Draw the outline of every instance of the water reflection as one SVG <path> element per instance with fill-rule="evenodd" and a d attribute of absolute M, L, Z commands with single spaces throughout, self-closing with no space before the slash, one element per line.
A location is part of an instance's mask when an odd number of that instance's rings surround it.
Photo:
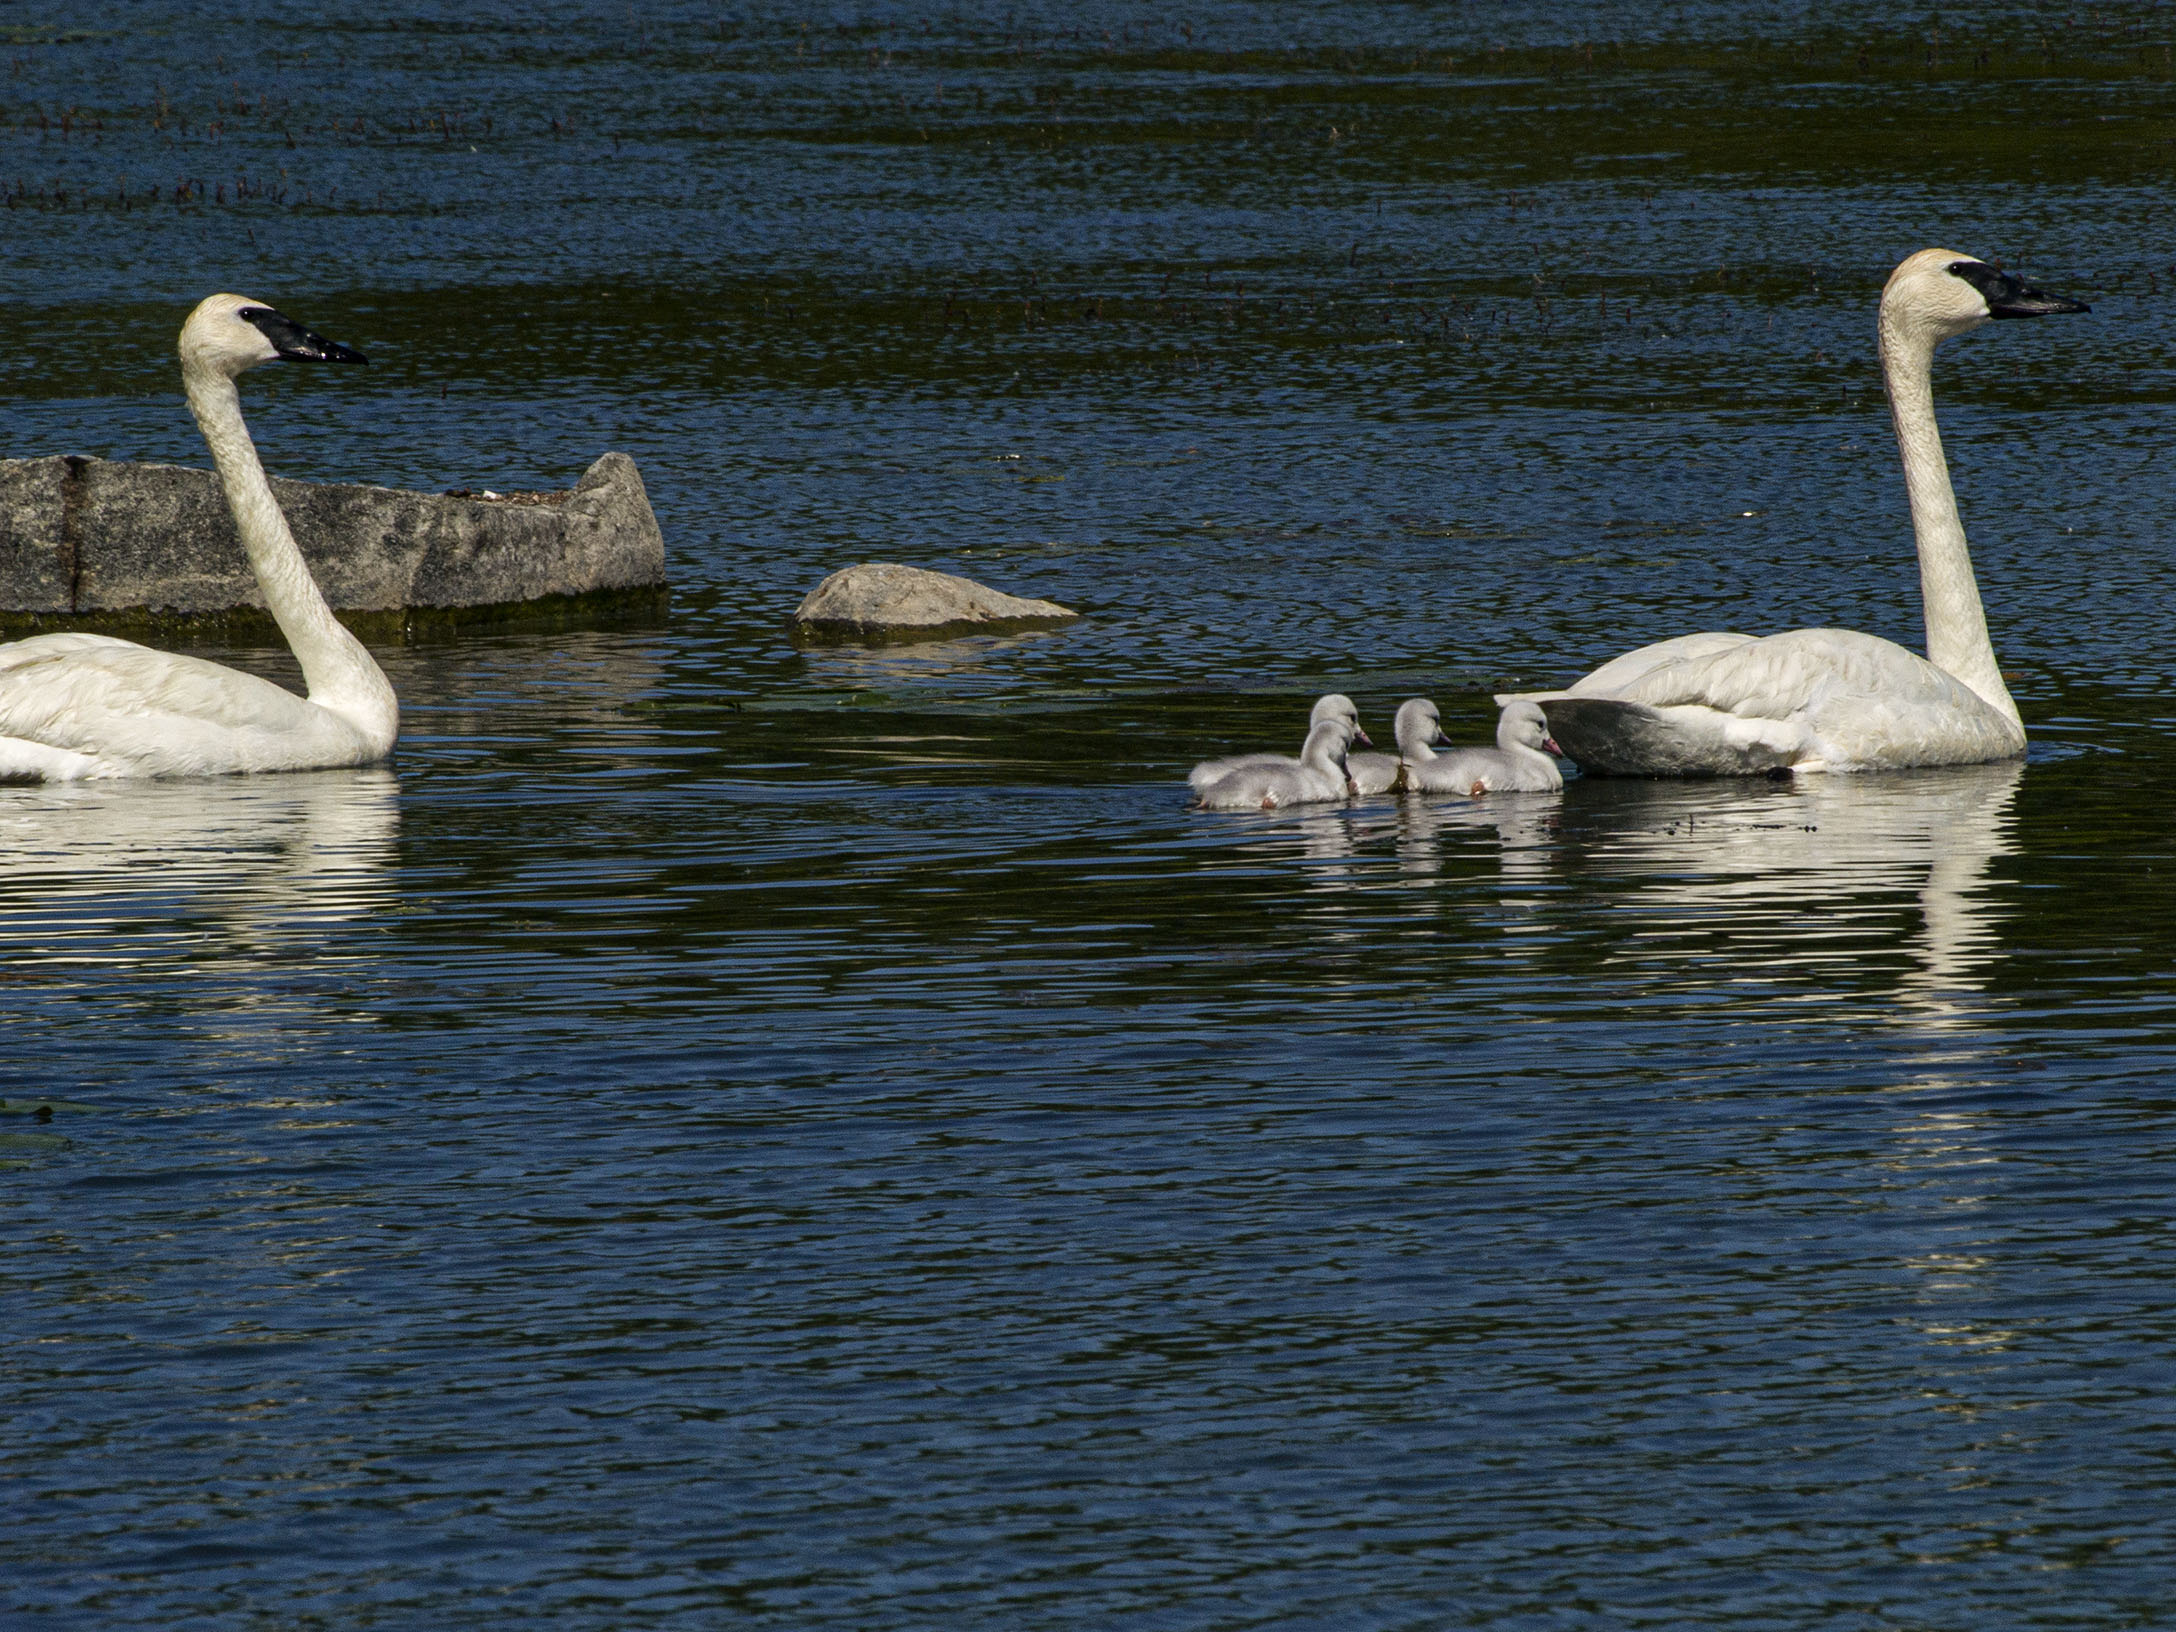
<path fill-rule="evenodd" d="M 386 667 L 403 702 L 402 759 L 411 766 L 450 757 L 462 763 L 501 762 L 515 746 L 549 745 L 593 768 L 633 769 L 647 766 L 666 750 L 652 705 L 667 688 L 672 674 L 665 643 L 651 631 L 606 630 L 507 635 L 485 642 L 454 642 L 412 646 L 388 652 Z M 706 672 L 691 679 L 709 695 L 717 690 L 717 677 Z M 520 797 L 534 798 L 534 786 L 523 785 Z"/>
<path fill-rule="evenodd" d="M 1435 876 L 1443 871 L 1445 845 L 1464 843 L 1479 834 L 1493 832 L 1498 839 L 1501 875 L 1507 884 L 1546 882 L 1554 875 L 1562 794 L 1553 792 L 1492 795 L 1485 799 L 1405 797 L 1399 804 L 1396 829 L 1396 848 L 1400 872 L 1415 877 Z"/>
<path fill-rule="evenodd" d="M 1011 682 L 1014 664 L 1026 652 L 1061 638 L 1075 626 L 1066 625 L 1057 628 L 974 635 L 942 640 L 877 643 L 808 644 L 799 648 L 808 679 L 826 687 L 845 686 L 887 689 L 942 681 L 951 689 L 974 690 L 978 681 Z"/>
<path fill-rule="evenodd" d="M 179 781 L 19 787 L 0 790 L 0 964 L 127 961 L 146 954 L 147 942 L 186 945 L 201 954 L 207 932 L 257 941 L 270 934 L 352 920 L 386 903 L 399 823 L 399 782 L 387 769 Z"/>
<path fill-rule="evenodd" d="M 1789 782 L 1690 784 L 1585 782 L 1579 786 L 1581 840 L 1590 866 L 1623 872 L 1634 887 L 1626 899 L 1638 942 L 1702 943 L 1720 935 L 1744 979 L 1855 972 L 1896 945 L 1893 918 L 1900 891 L 1916 898 L 1919 923 L 1901 945 L 1910 962 L 1896 988 L 1911 1015 L 1938 1026 L 1965 1016 L 1965 995 L 1980 991 L 2001 946 L 1981 885 L 1992 860 L 2013 851 L 2009 814 L 2024 767 L 2014 762 L 1875 775 L 1799 778 Z"/>

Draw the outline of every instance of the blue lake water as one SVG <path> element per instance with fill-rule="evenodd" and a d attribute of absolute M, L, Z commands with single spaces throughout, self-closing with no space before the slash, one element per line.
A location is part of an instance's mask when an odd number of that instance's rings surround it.
<path fill-rule="evenodd" d="M 564 486 L 607 447 L 637 458 L 669 543 L 671 610 L 594 629 L 435 631 L 379 645 L 406 722 L 390 769 L 212 783 L 0 789 L 2 1606 L 22 1626 L 1536 1627 L 1929 1628 L 2154 1625 L 2170 1611 L 2176 893 L 2168 448 L 2176 437 L 2168 30 L 2151 7 L 1902 20 L 1866 6 L 1070 8 L 289 8 L 248 0 L 221 16 L 118 3 L 0 24 L 0 452 L 204 461 L 176 389 L 172 332 L 200 294 L 238 288 L 372 354 L 372 369 L 252 375 L 244 409 L 275 474 L 438 488 Z M 1783 784 L 1571 782 L 1561 797 L 1393 802 L 1227 818 L 1188 810 L 1183 771 L 1211 752 L 1296 745 L 1317 691 L 1349 691 L 1380 741 L 1400 698 L 1433 695 L 1460 741 L 1488 736 L 1496 688 L 1554 683 L 1663 634 L 1840 623 L 1918 644 L 1917 575 L 1871 339 L 1887 268 L 1927 242 L 2007 260 L 2093 315 L 1989 328 L 1944 349 L 1936 391 L 1997 646 L 2034 740 L 2024 764 Z M 826 571 L 905 559 L 1082 608 L 1064 631 L 916 646 L 795 648 L 783 620 Z M 233 635 L 191 649 L 291 680 L 286 654 Z"/>

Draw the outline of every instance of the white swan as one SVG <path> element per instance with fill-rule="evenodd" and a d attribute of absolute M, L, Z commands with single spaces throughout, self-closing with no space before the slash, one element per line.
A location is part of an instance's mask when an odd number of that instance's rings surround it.
<path fill-rule="evenodd" d="M 315 584 L 270 488 L 240 413 L 235 377 L 275 359 L 364 363 L 363 355 L 311 332 L 264 304 L 233 295 L 214 295 L 197 305 L 181 331 L 179 346 L 187 400 L 210 449 L 240 536 L 269 609 L 299 660 L 309 699 L 239 670 L 93 633 L 57 633 L 0 645 L 0 777 L 49 781 L 292 770 L 369 764 L 386 758 L 398 734 L 398 706 L 392 687 L 364 647 L 338 623 Z"/>
<path fill-rule="evenodd" d="M 1199 763 L 1188 774 L 1188 785 L 1198 794 L 1214 783 L 1245 769 L 1288 768 L 1297 763 L 1289 756 L 1263 752 L 1222 757 Z M 1371 741 L 1360 727 L 1356 707 L 1348 696 L 1341 694 L 1325 694 L 1314 703 L 1310 715 L 1310 732 L 1326 722 L 1343 721 L 1351 725 L 1351 737 L 1365 744 Z"/>
<path fill-rule="evenodd" d="M 1394 718 L 1394 737 L 1399 751 L 1397 755 L 1377 753 L 1348 754 L 1347 772 L 1356 794 L 1388 793 L 1396 786 L 1402 765 L 1430 756 L 1432 746 L 1449 740 L 1441 731 L 1439 713 L 1431 700 L 1416 698 L 1401 704 Z"/>
<path fill-rule="evenodd" d="M 1298 760 L 1273 756 L 1246 756 L 1264 762 L 1245 764 L 1197 789 L 1201 808 L 1223 810 L 1256 809 L 1270 810 L 1296 804 L 1341 801 L 1349 796 L 1351 785 L 1346 768 L 1347 752 L 1357 730 L 1351 721 L 1333 716 L 1313 726 Z"/>
<path fill-rule="evenodd" d="M 1879 348 L 1905 475 L 1920 564 L 1927 658 L 1878 637 L 1840 629 L 1808 629 L 1759 639 L 1732 633 L 1699 633 L 1641 648 L 1600 667 L 1563 692 L 1532 694 L 1566 755 L 1592 773 L 1649 776 L 1704 776 L 1972 763 L 2016 757 L 2025 749 L 2023 726 L 1996 663 L 1938 433 L 1930 387 L 1935 345 L 1989 319 L 2087 311 L 2082 303 L 2042 293 L 1974 258 L 1931 248 L 1902 261 L 1884 287 L 1878 322 Z"/>
<path fill-rule="evenodd" d="M 1409 791 L 1457 793 L 1475 798 L 1490 792 L 1546 792 L 1562 790 L 1562 774 L 1551 755 L 1557 750 L 1541 708 L 1531 702 L 1514 701 L 1503 707 L 1496 735 L 1496 749 L 1466 749 L 1439 756 L 1424 742 L 1418 754 L 1409 754 L 1405 766 L 1405 786 Z M 1432 703 L 1426 705 L 1430 723 L 1434 725 L 1437 713 Z"/>

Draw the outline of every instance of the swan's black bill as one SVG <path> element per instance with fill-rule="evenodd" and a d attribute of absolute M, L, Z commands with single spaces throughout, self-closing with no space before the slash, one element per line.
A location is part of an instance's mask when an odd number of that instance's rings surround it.
<path fill-rule="evenodd" d="M 241 310 L 238 315 L 259 329 L 272 344 L 281 359 L 356 364 L 367 364 L 368 358 L 357 350 L 317 334 L 270 308 L 249 307 Z"/>
<path fill-rule="evenodd" d="M 2041 292 L 2028 286 L 2020 279 L 1984 263 L 1973 261 L 1959 261 L 1951 264 L 1946 270 L 1977 288 L 1983 296 L 1993 317 L 1999 319 L 2090 312 L 2090 306 L 2085 303 Z"/>

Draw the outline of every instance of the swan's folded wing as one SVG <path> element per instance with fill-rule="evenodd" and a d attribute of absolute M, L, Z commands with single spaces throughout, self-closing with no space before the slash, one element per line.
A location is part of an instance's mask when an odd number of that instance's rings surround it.
<path fill-rule="evenodd" d="M 200 659 L 158 651 L 111 637 L 69 633 L 29 639 L 0 647 L 0 735 L 86 752 L 103 752 L 117 743 L 170 739 L 179 744 L 201 733 L 275 733 L 308 727 L 317 713 L 305 700 L 265 680 Z"/>
<path fill-rule="evenodd" d="M 1733 632 L 1705 632 L 1674 638 L 1636 649 L 1606 663 L 1572 684 L 1567 693 L 1574 696 L 1628 696 L 1627 688 L 1652 673 L 1683 664 L 1701 662 L 1755 643 L 1757 638 Z"/>
<path fill-rule="evenodd" d="M 1499 708 L 1521 700 L 1539 702 L 1562 697 L 1626 695 L 1624 688 L 1656 670 L 1722 653 L 1754 642 L 1757 638 L 1733 632 L 1703 632 L 1653 643 L 1624 654 L 1594 670 L 1563 690 L 1495 695 Z"/>
<path fill-rule="evenodd" d="M 1893 642 L 1854 631 L 1808 628 L 1656 664 L 1606 695 L 1655 707 L 1700 706 L 1750 719 L 1789 720 L 1816 715 L 1838 700 L 1852 698 L 1905 709 L 1948 703 L 1961 688 L 1958 682 Z"/>

